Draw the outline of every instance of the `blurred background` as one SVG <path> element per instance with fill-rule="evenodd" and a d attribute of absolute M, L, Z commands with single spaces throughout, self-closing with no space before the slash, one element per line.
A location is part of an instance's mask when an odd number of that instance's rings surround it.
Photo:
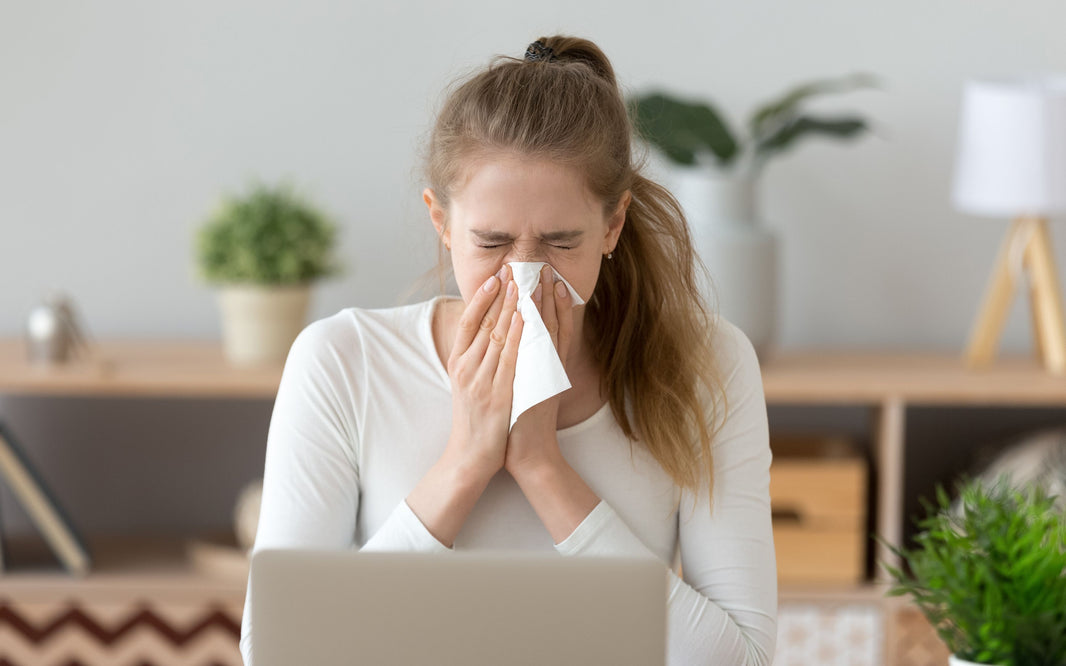
<path fill-rule="evenodd" d="M 870 122 L 870 132 L 853 142 L 809 141 L 768 164 L 759 187 L 759 216 L 780 240 L 776 345 L 783 350 L 963 352 L 1006 227 L 1006 220 L 977 218 L 953 208 L 950 197 L 963 83 L 970 77 L 1066 71 L 1066 5 L 1058 1 L 900 0 L 893 2 L 746 0 L 498 3 L 484 0 L 363 2 L 239 0 L 181 3 L 124 1 L 38 3 L 3 0 L 0 14 L 0 336 L 23 337 L 28 313 L 52 289 L 69 293 L 94 339 L 217 340 L 221 336 L 216 290 L 195 276 L 194 236 L 225 194 L 241 191 L 253 180 L 287 179 L 339 224 L 337 253 L 346 273 L 313 286 L 308 322 L 349 307 L 386 307 L 415 300 L 410 291 L 437 260 L 437 243 L 422 200 L 421 149 L 448 83 L 502 54 L 519 57 L 536 37 L 560 33 L 589 37 L 607 53 L 627 94 L 657 89 L 712 101 L 738 125 L 753 109 L 797 83 L 856 72 L 871 72 L 881 86 L 812 99 L 808 108 L 859 114 Z M 74 398 L 0 394 L 0 416 L 14 430 L 78 526 L 87 533 L 190 534 L 230 527 L 240 489 L 261 476 L 272 400 Z M 917 471 L 935 477 L 965 465 L 976 436 L 1059 422 L 1061 409 L 916 412 L 908 423 L 908 439 L 945 442 Z M 869 415 L 861 409 L 800 410 L 771 406 L 771 424 L 869 433 Z M 1001 354 L 1030 353 L 1032 334 L 1027 299 L 1017 298 L 1002 335 Z M 3 530 L 9 534 L 33 528 L 5 487 L 0 492 Z M 1066 248 L 1052 218 L 1054 258 L 1063 265 Z M 653 153 L 650 172 L 669 181 L 668 167 Z"/>

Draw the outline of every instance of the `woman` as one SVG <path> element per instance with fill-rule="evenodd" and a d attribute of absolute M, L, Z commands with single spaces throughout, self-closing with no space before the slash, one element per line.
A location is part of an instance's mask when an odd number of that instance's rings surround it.
<path fill-rule="evenodd" d="M 768 491 L 770 458 L 766 410 L 757 358 L 750 342 L 732 323 L 708 316 L 698 291 L 693 250 L 682 212 L 670 193 L 641 175 L 630 159 L 631 127 L 611 65 L 599 48 L 587 40 L 554 36 L 531 43 L 523 59 L 501 57 L 453 90 L 438 116 L 426 155 L 428 214 L 450 259 L 462 299 L 441 296 L 417 305 L 375 310 L 348 308 L 305 327 L 289 352 L 269 429 L 262 504 L 254 549 L 287 547 L 431 551 L 486 548 L 554 549 L 563 555 L 655 556 L 671 569 L 668 608 L 668 661 L 672 664 L 769 664 L 775 644 L 776 580 Z M 509 427 L 513 383 L 522 329 L 510 262 L 544 262 L 534 300 L 573 387 L 528 409 Z M 250 588 L 240 642 L 246 664 L 251 664 Z M 586 304 L 576 306 L 566 282 Z"/>

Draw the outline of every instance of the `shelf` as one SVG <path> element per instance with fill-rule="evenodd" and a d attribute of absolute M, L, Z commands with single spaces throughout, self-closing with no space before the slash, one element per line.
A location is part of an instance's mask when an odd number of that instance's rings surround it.
<path fill-rule="evenodd" d="M 1066 405 L 1066 377 L 1049 373 L 1033 357 L 1001 357 L 989 366 L 975 369 L 966 366 L 962 355 L 903 353 L 860 353 L 791 351 L 773 354 L 761 364 L 766 401 L 775 404 L 876 404 L 891 400 L 917 404 L 984 405 Z"/>
<path fill-rule="evenodd" d="M 39 365 L 29 362 L 25 340 L 16 338 L 0 338 L 0 393 L 32 395 L 60 395 L 106 397 L 270 398 L 276 395 L 283 368 L 282 362 L 251 366 L 235 366 L 224 358 L 221 342 L 217 340 L 111 340 L 95 343 L 87 357 L 56 365 Z"/>
<path fill-rule="evenodd" d="M 1066 405 L 1066 377 L 1050 374 L 1033 357 L 1003 356 L 985 368 L 968 368 L 961 354 L 936 353 L 838 352 L 792 350 L 773 353 L 761 362 L 765 396 L 770 404 L 870 404 L 892 399 L 925 404 Z M 24 339 L 0 337 L 0 393 L 40 395 L 82 395 L 122 397 L 274 398 L 284 363 L 242 367 L 227 363 L 219 340 L 109 340 L 96 342 L 90 357 L 57 366 L 39 366 L 29 363 Z"/>

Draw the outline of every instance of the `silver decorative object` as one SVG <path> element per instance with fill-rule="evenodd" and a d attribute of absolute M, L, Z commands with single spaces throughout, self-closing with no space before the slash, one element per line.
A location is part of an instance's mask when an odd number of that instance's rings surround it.
<path fill-rule="evenodd" d="M 27 349 L 29 358 L 32 363 L 49 365 L 67 363 L 72 357 L 82 355 L 88 348 L 86 336 L 77 316 L 70 298 L 62 292 L 55 291 L 50 293 L 43 302 L 32 309 L 27 320 L 26 331 Z"/>

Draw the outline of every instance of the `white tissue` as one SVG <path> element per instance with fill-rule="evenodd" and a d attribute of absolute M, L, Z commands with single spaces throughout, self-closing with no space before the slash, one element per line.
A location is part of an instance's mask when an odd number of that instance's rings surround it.
<path fill-rule="evenodd" d="M 524 323 L 517 356 L 510 423 L 510 430 L 522 413 L 537 404 L 569 389 L 571 385 L 559 356 L 532 297 L 533 293 L 540 281 L 540 271 L 546 262 L 509 262 L 518 291 L 518 308 Z M 584 301 L 572 286 L 552 267 L 553 275 L 565 284 L 569 292 L 572 306 L 583 305 Z"/>

